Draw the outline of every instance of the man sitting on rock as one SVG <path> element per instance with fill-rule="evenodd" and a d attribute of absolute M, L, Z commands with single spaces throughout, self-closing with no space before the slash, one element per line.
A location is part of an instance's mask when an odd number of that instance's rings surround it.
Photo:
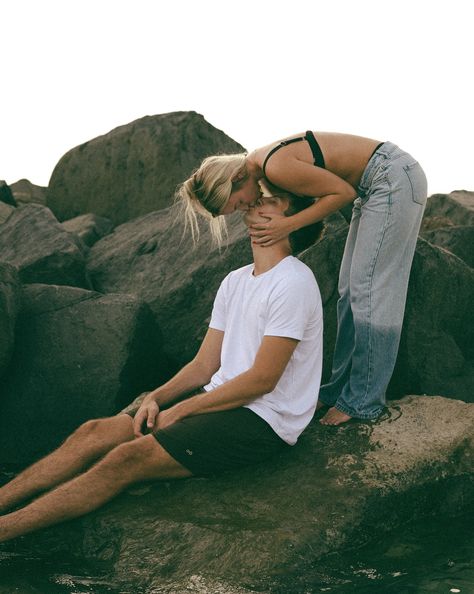
<path fill-rule="evenodd" d="M 89 421 L 78 428 L 58 449 L 23 472 L 0 490 L 0 514 L 39 494 L 45 493 L 25 506 L 0 517 L 0 542 L 47 526 L 85 514 L 99 507 L 135 482 L 201 476 L 260 462 L 294 444 L 313 416 L 316 407 L 322 366 L 322 308 L 319 290 L 311 270 L 291 254 L 313 243 L 322 228 L 316 225 L 293 233 L 267 248 L 252 244 L 254 263 L 227 274 L 218 291 L 208 331 L 195 358 L 170 380 L 146 395 L 134 417 L 127 414 Z M 261 220 L 259 213 L 288 216 L 311 202 L 280 192 L 273 195 L 268 191 L 245 215 L 246 224 Z"/>

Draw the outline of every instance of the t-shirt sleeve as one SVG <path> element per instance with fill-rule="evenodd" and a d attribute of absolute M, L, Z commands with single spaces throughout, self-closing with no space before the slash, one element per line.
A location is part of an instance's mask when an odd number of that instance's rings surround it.
<path fill-rule="evenodd" d="M 226 291 L 228 280 L 227 276 L 222 282 L 218 290 L 214 301 L 211 319 L 209 324 L 209 328 L 211 328 L 222 331 L 225 331 L 226 327 Z"/>
<path fill-rule="evenodd" d="M 293 338 L 300 341 L 303 337 L 311 314 L 311 309 L 310 305 L 312 292 L 310 287 L 302 279 L 296 282 L 292 278 L 290 281 L 286 280 L 278 285 L 272 293 L 268 306 L 268 310 L 267 321 L 265 326 L 264 335 L 271 336 L 277 336 Z"/>

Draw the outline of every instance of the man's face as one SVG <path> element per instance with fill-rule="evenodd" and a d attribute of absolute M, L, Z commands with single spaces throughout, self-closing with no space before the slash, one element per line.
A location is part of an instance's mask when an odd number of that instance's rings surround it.
<path fill-rule="evenodd" d="M 271 195 L 263 195 L 256 200 L 249 208 L 244 215 L 244 221 L 248 227 L 253 224 L 264 223 L 269 220 L 264 215 L 280 215 L 284 216 L 285 211 L 289 208 L 289 203 L 287 199 Z"/>

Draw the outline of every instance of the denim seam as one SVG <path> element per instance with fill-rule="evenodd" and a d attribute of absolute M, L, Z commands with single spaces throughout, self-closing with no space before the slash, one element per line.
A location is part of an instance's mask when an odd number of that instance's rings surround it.
<path fill-rule="evenodd" d="M 386 173 L 386 181 L 389 187 L 388 204 L 388 210 L 381 236 L 373 261 L 370 272 L 369 291 L 369 303 L 368 330 L 369 334 L 368 339 L 368 369 L 365 392 L 361 400 L 362 404 L 367 398 L 370 384 L 372 380 L 373 373 L 372 366 L 372 358 L 371 323 L 370 323 L 372 315 L 372 287 L 374 271 L 380 251 L 386 231 L 388 227 L 388 221 L 390 220 L 392 208 L 391 189 L 390 181 Z"/>

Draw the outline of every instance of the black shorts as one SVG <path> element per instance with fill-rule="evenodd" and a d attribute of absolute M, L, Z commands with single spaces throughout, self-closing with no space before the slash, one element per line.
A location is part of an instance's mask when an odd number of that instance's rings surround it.
<path fill-rule="evenodd" d="M 187 417 L 176 423 L 154 433 L 156 439 L 171 456 L 194 475 L 204 476 L 261 462 L 290 446 L 275 433 L 268 423 L 248 408 L 241 407 L 235 409 Z"/>

